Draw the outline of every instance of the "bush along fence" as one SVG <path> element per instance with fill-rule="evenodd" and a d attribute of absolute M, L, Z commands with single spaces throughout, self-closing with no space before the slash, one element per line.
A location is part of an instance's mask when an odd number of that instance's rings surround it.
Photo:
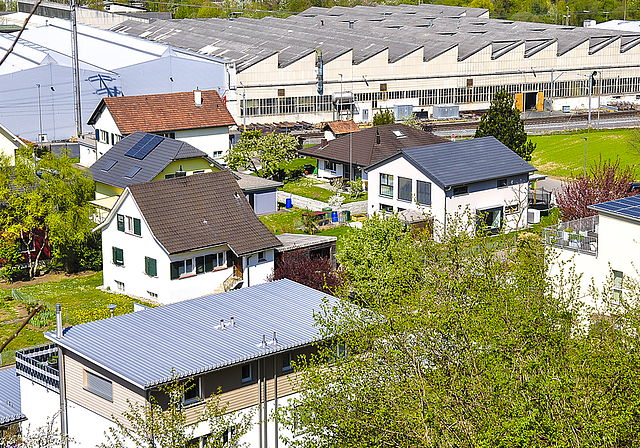
<path fill-rule="evenodd" d="M 5 350 L 2 352 L 0 352 L 0 366 L 8 365 L 9 364 L 13 364 L 15 361 L 15 350 Z"/>

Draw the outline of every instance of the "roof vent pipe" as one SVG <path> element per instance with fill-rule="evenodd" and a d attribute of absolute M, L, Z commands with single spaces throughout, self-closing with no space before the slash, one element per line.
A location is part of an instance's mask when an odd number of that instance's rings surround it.
<path fill-rule="evenodd" d="M 278 341 L 277 338 L 276 333 L 274 330 L 273 337 L 273 342 L 272 340 L 273 345 L 278 345 Z"/>
<path fill-rule="evenodd" d="M 194 90 L 194 100 L 195 104 L 197 107 L 201 107 L 202 105 L 202 92 L 199 90 Z"/>
<path fill-rule="evenodd" d="M 267 347 L 266 339 L 266 335 L 263 335 L 263 338 L 261 344 L 261 348 L 266 349 Z"/>
<path fill-rule="evenodd" d="M 235 321 L 234 317 L 232 317 L 230 318 L 231 326 L 231 327 L 235 327 L 236 325 L 235 326 Z"/>
<path fill-rule="evenodd" d="M 349 21 L 348 23 L 348 27 L 351 29 L 355 28 L 354 27 L 354 21 Z"/>
<path fill-rule="evenodd" d="M 57 302 L 55 307 L 56 313 L 56 337 L 60 340 L 63 336 L 62 319 L 61 308 L 61 304 Z"/>
<path fill-rule="evenodd" d="M 225 328 L 224 319 L 220 319 L 220 327 L 223 331 Z"/>

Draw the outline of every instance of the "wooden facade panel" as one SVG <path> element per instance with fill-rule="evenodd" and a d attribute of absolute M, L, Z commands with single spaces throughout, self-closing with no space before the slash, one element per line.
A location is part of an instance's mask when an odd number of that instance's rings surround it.
<path fill-rule="evenodd" d="M 115 377 L 102 369 L 96 368 L 91 368 L 83 364 L 77 358 L 65 354 L 64 358 L 66 377 L 65 381 L 66 385 L 67 399 L 84 407 L 106 418 L 110 419 L 114 416 L 119 417 L 124 412 L 129 410 L 127 400 L 133 403 L 144 404 L 144 396 L 116 381 Z M 108 400 L 88 391 L 84 387 L 84 370 L 88 371 L 94 374 L 111 381 L 113 401 Z"/>

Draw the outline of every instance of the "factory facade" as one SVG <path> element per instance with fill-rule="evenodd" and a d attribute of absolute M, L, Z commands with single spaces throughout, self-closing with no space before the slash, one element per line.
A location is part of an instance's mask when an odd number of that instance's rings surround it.
<path fill-rule="evenodd" d="M 583 110 L 588 108 L 590 79 L 593 74 L 592 108 L 616 101 L 635 101 L 640 91 L 640 34 L 627 31 L 521 22 L 489 18 L 488 10 L 427 4 L 397 6 L 312 8 L 286 19 L 270 17 L 255 19 L 158 20 L 152 23 L 124 22 L 111 30 L 235 62 L 237 83 L 230 86 L 227 105 L 237 122 L 328 121 L 353 117 L 356 122 L 369 122 L 378 110 L 389 108 L 402 117 L 414 111 L 421 115 L 438 113 L 438 106 L 455 105 L 462 111 L 488 109 L 493 93 L 503 88 L 512 93 L 520 110 Z"/>

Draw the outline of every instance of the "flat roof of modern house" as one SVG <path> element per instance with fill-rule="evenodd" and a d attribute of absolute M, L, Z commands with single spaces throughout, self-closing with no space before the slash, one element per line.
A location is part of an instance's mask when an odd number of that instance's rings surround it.
<path fill-rule="evenodd" d="M 21 406 L 20 383 L 19 378 L 16 374 L 16 368 L 13 368 L 0 370 L 0 426 L 7 426 L 11 424 L 26 420 L 25 416 L 21 411 Z"/>
<path fill-rule="evenodd" d="M 387 5 L 325 8 L 313 7 L 285 18 L 266 17 L 258 19 L 240 17 L 233 20 L 219 19 L 198 20 L 194 19 L 159 20 L 149 23 L 127 21 L 114 26 L 112 30 L 208 55 L 224 57 L 235 61 L 239 72 L 271 56 L 277 56 L 280 69 L 320 50 L 325 63 L 353 50 L 353 63 L 358 64 L 388 49 L 389 62 L 393 63 L 417 51 L 421 52 L 424 60 L 428 61 L 453 48 L 458 47 L 458 60 L 462 61 L 488 47 L 494 60 L 514 50 L 523 51 L 525 59 L 557 42 L 557 54 L 561 55 L 586 42 L 591 54 L 620 41 L 619 51 L 624 52 L 640 43 L 640 34 L 590 27 L 578 27 L 488 18 L 490 12 L 485 9 L 429 4 L 415 5 L 403 5 L 394 6 Z"/>
<path fill-rule="evenodd" d="M 640 195 L 636 195 L 593 205 L 588 206 L 589 209 L 595 210 L 602 214 L 615 216 L 633 220 L 634 221 L 640 222 Z"/>
<path fill-rule="evenodd" d="M 287 279 L 207 296 L 92 322 L 68 328 L 60 340 L 53 331 L 44 334 L 46 338 L 119 377 L 143 389 L 148 389 L 171 381 L 173 368 L 178 378 L 187 378 L 312 344 L 322 337 L 313 315 L 321 311 L 325 298 L 331 305 L 337 298 Z M 219 326 L 222 318 L 225 322 L 224 329 Z M 234 318 L 235 326 L 230 325 L 230 318 Z M 266 347 L 261 343 L 266 336 Z M 272 340 L 275 332 L 277 343 Z"/>
<path fill-rule="evenodd" d="M 312 235 L 300 234 L 284 233 L 276 236 L 283 245 L 275 249 L 279 252 L 283 252 L 317 246 L 327 244 L 332 244 L 337 241 L 337 237 L 333 236 Z"/>

